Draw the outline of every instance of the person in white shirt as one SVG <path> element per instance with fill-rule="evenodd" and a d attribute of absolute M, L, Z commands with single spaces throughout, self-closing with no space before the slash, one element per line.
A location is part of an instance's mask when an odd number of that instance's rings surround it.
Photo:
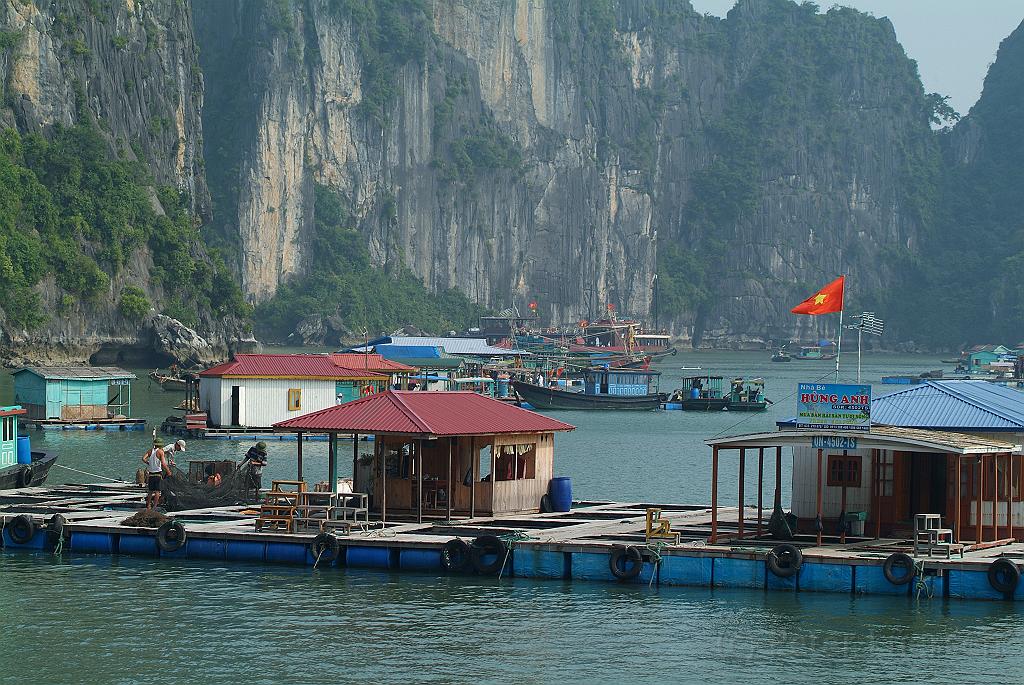
<path fill-rule="evenodd" d="M 178 452 L 186 452 L 186 444 L 184 440 L 179 439 L 171 445 L 164 448 L 164 454 L 170 466 L 176 466 L 173 455 Z"/>

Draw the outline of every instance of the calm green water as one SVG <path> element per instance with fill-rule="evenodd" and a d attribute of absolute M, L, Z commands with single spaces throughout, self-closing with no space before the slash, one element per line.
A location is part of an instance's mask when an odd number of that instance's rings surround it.
<path fill-rule="evenodd" d="M 405 574 L 162 561 L 129 558 L 77 557 L 56 561 L 46 555 L 0 552 L 0 682 L 234 683 L 398 682 L 607 682 L 612 680 L 774 682 L 1012 682 L 1024 675 L 1024 614 L 1003 603 L 933 601 L 737 591 L 632 587 L 598 584 L 437 577 Z M 774 408 L 763 415 L 695 414 L 680 412 L 608 413 L 559 412 L 579 429 L 556 439 L 556 473 L 573 477 L 576 497 L 707 503 L 709 451 L 701 441 L 716 434 L 770 429 L 776 419 L 793 415 L 795 383 L 828 376 L 829 362 L 768 363 L 765 353 L 709 353 L 682 354 L 661 365 L 663 390 L 677 386 L 686 364 L 724 375 L 764 375 Z M 108 477 L 130 477 L 148 440 L 143 433 L 33 432 L 33 442 L 59 452 L 64 465 Z M 865 358 L 864 381 L 877 382 L 882 374 L 939 368 L 936 358 L 873 356 Z M 145 379 L 135 384 L 136 414 L 158 422 L 181 396 L 147 387 Z M 294 476 L 294 443 L 270 443 L 270 476 Z M 240 456 L 248 444 L 191 441 L 189 456 Z M 307 479 L 326 473 L 326 445 L 312 442 L 305 451 Z M 96 480 L 55 468 L 53 482 Z M 0 401 L 10 401 L 10 380 L 0 379 Z M 727 462 L 722 481 L 735 485 L 735 465 Z M 876 393 L 896 388 L 875 385 Z"/>

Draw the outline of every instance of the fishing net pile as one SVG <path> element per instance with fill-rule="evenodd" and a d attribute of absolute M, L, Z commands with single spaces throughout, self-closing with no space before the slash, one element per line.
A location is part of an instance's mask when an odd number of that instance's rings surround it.
<path fill-rule="evenodd" d="M 163 480 L 161 498 L 168 511 L 173 511 L 232 506 L 256 501 L 257 494 L 253 487 L 248 464 L 223 476 L 220 485 L 212 485 L 190 479 L 188 475 L 176 466 L 171 468 L 172 474 Z"/>
<path fill-rule="evenodd" d="M 153 528 L 158 528 L 170 519 L 158 511 L 148 510 L 141 510 L 132 515 L 121 522 L 122 525 L 127 526 Z"/>

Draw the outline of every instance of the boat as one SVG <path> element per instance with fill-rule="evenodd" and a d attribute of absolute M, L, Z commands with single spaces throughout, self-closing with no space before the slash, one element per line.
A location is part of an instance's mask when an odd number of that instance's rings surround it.
<path fill-rule="evenodd" d="M 27 415 L 28 410 L 19 405 L 0 407 L 0 474 L 0 490 L 9 490 L 36 486 L 44 483 L 50 470 L 57 458 L 55 454 L 40 450 L 32 450 L 27 436 L 19 435 L 18 430 L 19 417 Z"/>
<path fill-rule="evenodd" d="M 802 360 L 830 360 L 836 358 L 836 354 L 829 349 L 831 345 L 825 346 L 820 345 L 810 346 L 802 346 L 796 354 L 791 355 L 791 359 Z"/>
<path fill-rule="evenodd" d="M 50 452 L 32 450 L 31 455 L 31 464 L 17 464 L 0 469 L 0 490 L 7 490 L 44 485 L 51 467 L 57 462 L 57 454 Z"/>
<path fill-rule="evenodd" d="M 726 409 L 729 404 L 729 398 L 723 394 L 723 378 L 719 376 L 706 375 L 683 378 L 683 387 L 674 392 L 672 401 L 680 402 L 682 410 L 697 411 L 718 411 Z"/>
<path fill-rule="evenodd" d="M 547 387 L 521 381 L 513 381 L 512 385 L 518 395 L 535 409 L 658 409 L 667 397 L 663 394 L 658 393 L 659 372 L 599 368 L 583 371 L 583 391 L 573 391 Z"/>
<path fill-rule="evenodd" d="M 778 349 L 771 357 L 771 362 L 792 362 L 792 356 L 782 349 Z"/>
<path fill-rule="evenodd" d="M 169 391 L 179 391 L 184 392 L 187 386 L 187 382 L 185 378 L 177 375 L 169 375 L 161 374 L 158 369 L 150 372 L 149 377 L 160 385 L 162 389 Z"/>
<path fill-rule="evenodd" d="M 769 402 L 764 395 L 764 379 L 757 378 L 747 381 L 742 378 L 737 378 L 732 381 L 727 409 L 731 411 L 756 412 L 766 410 Z"/>
<path fill-rule="evenodd" d="M 702 370 L 702 367 L 698 366 L 681 366 L 680 369 L 683 370 Z"/>

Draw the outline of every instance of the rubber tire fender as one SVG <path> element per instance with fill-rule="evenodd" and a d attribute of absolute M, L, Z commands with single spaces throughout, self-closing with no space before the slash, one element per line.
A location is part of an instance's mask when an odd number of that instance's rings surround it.
<path fill-rule="evenodd" d="M 675 357 L 678 353 L 677 349 L 676 348 L 672 348 L 671 352 L 671 356 Z"/>
<path fill-rule="evenodd" d="M 913 558 L 907 554 L 900 552 L 891 554 L 887 557 L 883 565 L 883 573 L 887 581 L 896 586 L 906 585 L 912 581 L 915 575 L 915 566 Z M 901 576 L 894 575 L 893 571 L 896 566 L 904 567 L 908 569 L 907 573 Z"/>
<path fill-rule="evenodd" d="M 609 558 L 609 568 L 611 572 L 617 579 L 625 581 L 632 580 L 639 576 L 643 567 L 643 558 L 639 548 L 632 546 L 614 545 Z M 626 565 L 625 561 L 631 561 L 632 565 Z"/>
<path fill-rule="evenodd" d="M 794 545 L 787 543 L 774 546 L 766 557 L 766 564 L 769 571 L 778 578 L 788 578 L 792 577 L 798 573 L 802 565 L 802 553 L 800 549 Z M 787 559 L 786 563 L 783 563 L 783 559 Z"/>
<path fill-rule="evenodd" d="M 337 538 L 329 533 L 323 532 L 315 537 L 311 543 L 310 548 L 311 553 L 315 561 L 322 559 L 328 563 L 332 563 L 339 557 L 340 551 L 340 546 Z"/>
<path fill-rule="evenodd" d="M 1021 572 L 1018 566 L 1012 560 L 1005 558 L 999 558 L 992 562 L 987 569 L 987 575 L 989 583 L 994 590 L 1006 595 L 1012 595 L 1020 582 Z"/>
<path fill-rule="evenodd" d="M 23 488 L 30 487 L 34 479 L 34 475 L 31 466 L 28 466 L 19 472 L 16 483 L 16 488 Z"/>
<path fill-rule="evenodd" d="M 174 552 L 181 548 L 186 542 L 187 536 L 185 527 L 179 522 L 171 520 L 166 522 L 159 527 L 156 534 L 157 545 L 162 552 Z"/>
<path fill-rule="evenodd" d="M 498 537 L 493 535 L 483 535 L 475 538 L 470 546 L 470 558 L 474 569 L 482 575 L 492 575 L 497 573 L 505 563 L 505 555 L 509 553 L 509 546 Z M 483 556 L 494 553 L 495 559 L 489 563 L 483 562 Z"/>
<path fill-rule="evenodd" d="M 441 555 L 441 564 L 444 569 L 450 572 L 461 572 L 467 570 L 471 563 L 471 546 L 459 537 L 446 542 L 442 548 Z"/>
<path fill-rule="evenodd" d="M 36 522 L 27 514 L 17 514 L 7 525 L 7 534 L 11 536 L 11 542 L 17 545 L 27 545 L 36 534 Z"/>
<path fill-rule="evenodd" d="M 545 494 L 541 496 L 540 505 L 540 511 L 543 513 L 551 513 L 554 511 L 552 502 L 549 494 Z"/>
<path fill-rule="evenodd" d="M 51 541 L 55 543 L 64 536 L 64 530 L 67 520 L 63 515 L 56 513 L 51 516 L 47 521 L 46 530 Z"/>

